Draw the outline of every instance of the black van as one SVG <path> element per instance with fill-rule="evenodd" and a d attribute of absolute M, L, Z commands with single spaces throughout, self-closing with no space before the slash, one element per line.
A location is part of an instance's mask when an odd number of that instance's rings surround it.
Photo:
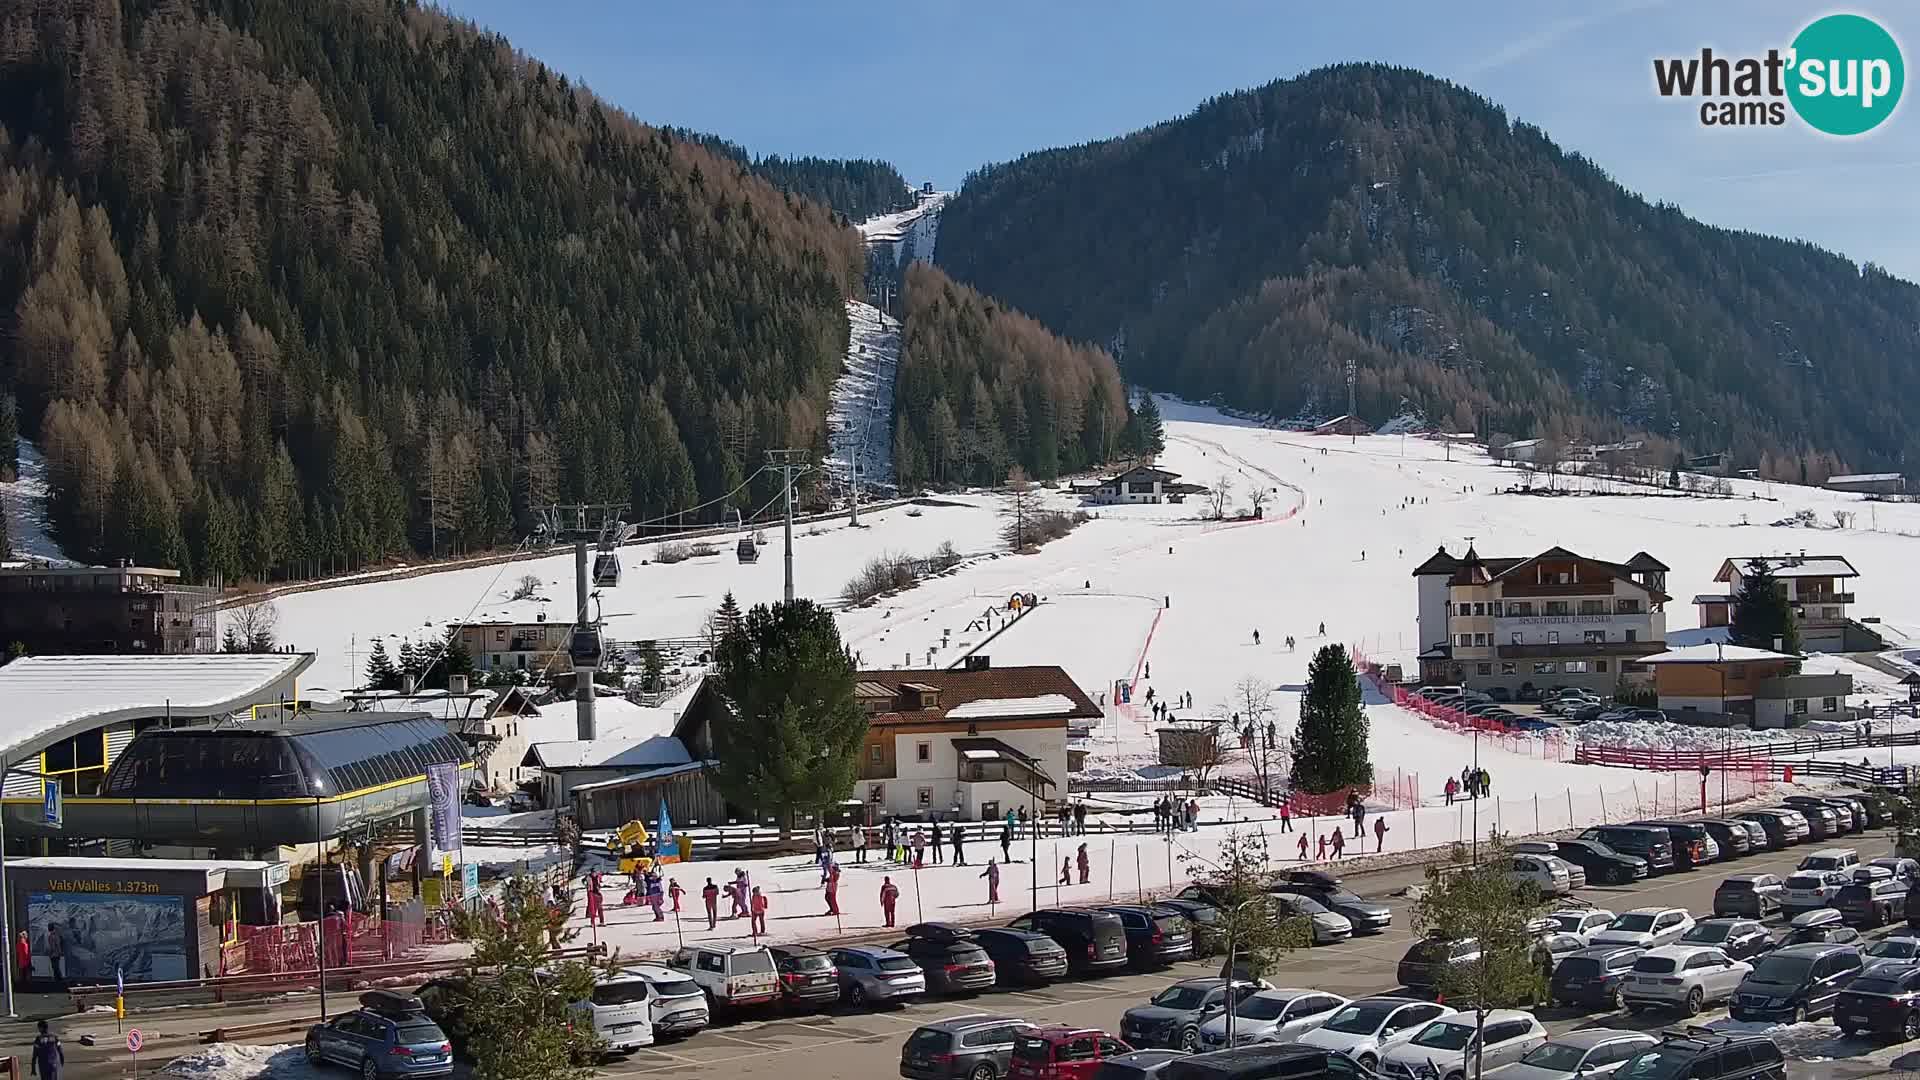
<path fill-rule="evenodd" d="M 1733 1019 L 1740 1021 L 1796 1021 L 1817 1018 L 1833 1011 L 1839 996 L 1860 972 L 1864 963 L 1860 950 L 1851 944 L 1813 943 L 1786 946 L 1759 959 L 1737 988 L 1729 1007 Z"/>
<path fill-rule="evenodd" d="M 1129 951 L 1126 930 L 1119 916 L 1106 912 L 1083 909 L 1041 909 L 1007 923 L 1010 928 L 1034 931 L 1048 935 L 1066 951 L 1070 970 L 1077 973 L 1108 971 L 1128 965 Z"/>
<path fill-rule="evenodd" d="M 1673 837 L 1667 829 L 1630 825 L 1604 825 L 1586 829 L 1579 838 L 1600 841 L 1616 851 L 1639 856 L 1647 861 L 1651 873 L 1663 873 L 1675 869 L 1675 858 Z"/>
<path fill-rule="evenodd" d="M 1718 844 L 1704 826 L 1696 822 L 1656 820 L 1633 823 L 1642 826 L 1667 830 L 1672 840 L 1675 860 L 1678 867 L 1684 869 L 1693 869 L 1722 857 Z"/>
<path fill-rule="evenodd" d="M 1229 1048 L 1170 1061 L 1159 1073 L 1157 1080 L 1310 1080 L 1331 1077 L 1361 1077 L 1369 1075 L 1337 1051 L 1297 1044 L 1262 1044 Z"/>

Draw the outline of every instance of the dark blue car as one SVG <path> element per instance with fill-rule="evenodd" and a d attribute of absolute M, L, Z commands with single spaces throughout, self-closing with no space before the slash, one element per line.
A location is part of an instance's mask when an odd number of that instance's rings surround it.
<path fill-rule="evenodd" d="M 374 991 L 362 996 L 363 1007 L 310 1028 L 305 1039 L 305 1054 L 313 1064 L 334 1063 L 356 1070 L 364 1080 L 429 1078 L 449 1076 L 453 1070 L 452 1047 L 446 1034 L 426 1015 L 419 999 L 411 995 Z"/>

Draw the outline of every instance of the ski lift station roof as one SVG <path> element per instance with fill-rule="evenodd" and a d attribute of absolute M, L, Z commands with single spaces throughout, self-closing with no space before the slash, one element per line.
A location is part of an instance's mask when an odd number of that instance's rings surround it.
<path fill-rule="evenodd" d="M 5 718 L 0 720 L 0 749 L 12 763 L 40 753 L 53 743 L 100 728 L 130 727 L 136 721 L 170 717 L 181 719 L 223 717 L 258 705 L 296 698 L 298 677 L 315 659 L 312 653 L 220 654 L 142 656 L 125 654 L 24 657 L 0 667 L 0 700 L 6 703 Z M 14 777 L 8 777 L 7 791 L 12 794 Z"/>

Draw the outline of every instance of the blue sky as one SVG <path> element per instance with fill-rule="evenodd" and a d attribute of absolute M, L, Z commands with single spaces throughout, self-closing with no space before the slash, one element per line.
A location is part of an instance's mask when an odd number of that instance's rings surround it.
<path fill-rule="evenodd" d="M 1920 222 L 1912 195 L 1920 183 L 1920 91 L 1910 91 L 1895 116 L 1869 136 L 1839 141 L 1799 127 L 1714 130 L 1700 126 L 1695 105 L 1659 99 L 1652 89 L 1651 58 L 1695 54 L 1706 44 L 1722 55 L 1750 55 L 1785 46 L 1807 20 L 1832 8 L 1768 0 L 1729 5 L 1643 0 L 1510 3 L 1485 0 L 1311 4 L 1241 0 L 1039 0 L 928 5 L 840 0 L 714 0 L 693 4 L 642 4 L 597 0 L 441 0 L 448 10 L 506 35 L 519 49 L 578 79 L 644 121 L 712 131 L 760 153 L 879 158 L 894 162 L 908 179 L 953 187 L 974 167 L 1034 150 L 1116 135 L 1185 113 L 1207 97 L 1342 61 L 1367 60 L 1406 65 L 1461 82 L 1592 158 L 1630 189 L 1712 223 L 1805 239 L 1920 282 Z M 1900 39 L 1909 69 L 1920 59 L 1920 6 L 1883 1 L 1848 9 L 1877 19 Z"/>

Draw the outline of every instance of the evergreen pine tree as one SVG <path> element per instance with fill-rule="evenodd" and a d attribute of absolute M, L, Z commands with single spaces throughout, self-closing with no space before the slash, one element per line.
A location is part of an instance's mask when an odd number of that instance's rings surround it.
<path fill-rule="evenodd" d="M 449 631 L 443 644 L 438 647 L 426 646 L 416 651 L 416 657 L 424 669 L 419 685 L 432 689 L 447 689 L 451 676 L 462 675 L 472 677 L 476 669 L 471 653 L 456 630 Z"/>
<path fill-rule="evenodd" d="M 832 614 L 807 599 L 754 607 L 722 638 L 718 651 L 719 690 L 726 707 L 716 710 L 712 725 L 716 786 L 731 802 L 777 815 L 785 832 L 798 811 L 821 811 L 847 798 L 856 780 L 858 755 L 869 724 L 853 698 L 854 665 L 839 636 Z"/>
<path fill-rule="evenodd" d="M 398 656 L 398 667 L 403 682 L 412 681 L 417 687 L 420 676 L 429 657 L 422 655 L 422 650 L 416 649 L 411 639 L 404 639 L 401 644 Z"/>
<path fill-rule="evenodd" d="M 653 641 L 642 641 L 638 647 L 639 661 L 641 669 L 642 689 L 649 692 L 657 692 L 662 688 L 664 681 L 664 666 L 662 656 Z"/>
<path fill-rule="evenodd" d="M 377 691 L 399 689 L 401 684 L 401 674 L 389 655 L 382 640 L 376 639 L 366 666 L 365 689 Z"/>
<path fill-rule="evenodd" d="M 1154 458 L 1165 450 L 1165 440 L 1163 421 L 1155 398 L 1150 393 L 1144 395 L 1135 413 L 1136 435 L 1135 451 L 1142 457 Z"/>
<path fill-rule="evenodd" d="M 1795 654 L 1800 652 L 1800 637 L 1790 604 L 1781 583 L 1766 560 L 1754 559 L 1743 568 L 1740 589 L 1734 596 L 1729 630 L 1732 644 Z"/>
<path fill-rule="evenodd" d="M 1371 784 L 1373 776 L 1368 743 L 1369 728 L 1355 668 L 1343 645 L 1330 644 L 1317 651 L 1309 665 L 1308 680 L 1293 741 L 1292 785 L 1309 793 L 1325 793 L 1351 786 Z"/>
<path fill-rule="evenodd" d="M 0 481 L 10 481 L 16 478 L 17 466 L 18 411 L 13 395 L 0 392 Z M 4 533 L 5 523 L 0 521 L 0 534 Z"/>

